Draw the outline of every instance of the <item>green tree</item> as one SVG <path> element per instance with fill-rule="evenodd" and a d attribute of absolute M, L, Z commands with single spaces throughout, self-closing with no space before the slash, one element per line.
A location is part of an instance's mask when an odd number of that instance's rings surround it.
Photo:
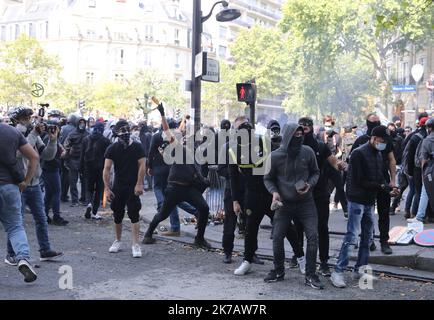
<path fill-rule="evenodd" d="M 375 71 L 375 78 L 382 89 L 381 95 L 383 103 L 387 108 L 390 95 L 389 80 L 386 65 L 387 59 L 393 52 L 404 52 L 409 45 L 420 47 L 424 45 L 428 39 L 432 39 L 433 27 L 434 7 L 427 0 L 365 0 L 361 1 L 347 0 L 319 0 L 315 1 L 295 0 L 288 0 L 283 8 L 283 17 L 280 25 L 283 31 L 287 33 L 295 54 L 305 70 L 313 75 L 330 74 L 335 70 L 336 63 L 342 54 L 353 52 L 356 58 L 360 56 L 362 60 L 372 65 Z"/>
<path fill-rule="evenodd" d="M 0 92 L 0 103 L 9 105 L 13 104 L 41 102 L 45 102 L 46 97 L 35 98 L 31 95 L 32 87 L 32 83 L 39 83 L 43 85 L 46 93 L 50 92 L 57 81 L 58 81 L 61 68 L 56 57 L 51 56 L 44 51 L 38 41 L 25 35 L 21 35 L 17 40 L 10 42 L 4 42 L 0 44 L 0 85 L 2 89 Z"/>

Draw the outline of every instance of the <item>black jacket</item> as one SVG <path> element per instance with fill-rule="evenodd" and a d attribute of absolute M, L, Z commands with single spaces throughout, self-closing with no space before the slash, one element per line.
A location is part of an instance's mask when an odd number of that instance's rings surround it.
<path fill-rule="evenodd" d="M 380 189 L 382 184 L 387 184 L 383 172 L 383 162 L 381 152 L 377 151 L 369 142 L 352 151 L 347 173 L 346 190 L 347 198 L 349 201 L 365 205 L 374 205 L 376 200 L 377 194 Z"/>
<path fill-rule="evenodd" d="M 81 131 L 81 130 L 76 129 L 69 134 L 65 141 L 64 147 L 69 153 L 68 158 L 75 159 L 80 159 L 81 155 L 82 147 L 82 145 L 84 138 L 88 136 L 90 134 L 85 130 Z"/>
<path fill-rule="evenodd" d="M 82 168 L 88 167 L 86 168 L 103 169 L 104 165 L 105 158 L 104 157 L 106 150 L 110 144 L 110 140 L 101 134 L 92 134 L 87 136 L 83 140 L 80 161 Z"/>
<path fill-rule="evenodd" d="M 420 130 L 413 135 L 412 135 L 407 144 L 405 147 L 403 154 L 402 163 L 404 168 L 404 172 L 409 175 L 413 176 L 415 165 L 415 156 L 417 147 L 422 140 L 427 136 L 427 133 L 425 128 L 421 128 Z"/>
<path fill-rule="evenodd" d="M 153 169 L 154 167 L 166 165 L 164 162 L 163 158 L 158 149 L 163 143 L 164 142 L 162 136 L 162 131 L 160 130 L 152 136 L 150 143 L 150 146 L 148 154 L 147 153 L 148 159 L 147 158 L 148 163 L 147 164 L 150 169 Z"/>
<path fill-rule="evenodd" d="M 147 126 L 143 126 L 141 129 L 140 134 L 140 140 L 143 148 L 145 152 L 146 157 L 148 157 L 151 144 L 152 134 L 149 130 Z"/>

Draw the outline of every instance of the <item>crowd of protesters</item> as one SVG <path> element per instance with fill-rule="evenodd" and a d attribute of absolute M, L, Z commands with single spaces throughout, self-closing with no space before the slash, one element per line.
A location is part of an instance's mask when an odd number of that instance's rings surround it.
<path fill-rule="evenodd" d="M 250 272 L 255 264 L 264 264 L 257 255 L 259 226 L 265 215 L 269 217 L 272 227 L 271 238 L 273 243 L 274 267 L 264 280 L 270 282 L 284 280 L 284 239 L 288 240 L 294 254 L 290 263 L 304 275 L 306 285 L 316 289 L 325 288 L 319 276 L 330 277 L 334 286 L 345 287 L 344 269 L 348 266 L 350 247 L 358 247 L 359 253 L 353 274 L 360 276 L 368 262 L 369 252 L 377 249 L 374 239 L 374 212 L 377 207 L 381 251 L 385 254 L 393 254 L 389 242 L 390 216 L 397 213 L 406 188 L 404 216 L 410 222 L 432 222 L 434 202 L 432 188 L 424 178 L 433 158 L 434 146 L 434 120 L 425 113 L 419 114 L 416 128 L 402 127 L 399 117 L 384 127 L 375 113 L 366 116 L 366 131 L 349 124 L 338 131 L 334 118 L 328 116 L 315 125 L 312 118 L 302 117 L 295 123 L 273 120 L 258 134 L 247 117 L 239 116 L 232 122 L 225 118 L 216 130 L 209 128 L 213 135 L 200 142 L 216 139 L 214 160 L 199 164 L 195 156 L 199 143 L 188 144 L 192 135 L 188 117 L 178 120 L 166 117 L 163 105 L 159 104 L 157 108 L 161 116 L 161 127 L 152 128 L 144 121 L 136 124 L 123 119 L 115 121 L 82 117 L 74 114 L 65 117 L 61 111 L 51 109 L 46 118 L 35 115 L 31 108 L 21 106 L 9 109 L 8 124 L 0 122 L 0 219 L 7 233 L 7 252 L 5 263 L 18 267 L 26 282 L 33 282 L 38 277 L 30 262 L 30 251 L 22 216 L 27 206 L 33 216 L 42 261 L 60 258 L 64 253 L 53 250 L 49 238 L 47 224 L 64 227 L 70 223 L 61 215 L 60 202 L 69 203 L 71 207 L 83 206 L 84 219 L 102 220 L 99 210 L 102 202 L 107 199 L 113 214 L 115 229 L 114 241 L 108 250 L 111 254 L 122 250 L 122 225 L 126 210 L 132 225 L 132 257 L 141 258 L 141 244 L 155 244 L 154 234 L 159 223 L 170 217 L 170 229 L 160 233 L 165 236 L 180 236 L 179 208 L 195 216 L 197 223 L 196 247 L 212 248 L 204 237 L 211 209 L 202 194 L 209 185 L 207 180 L 208 166 L 218 164 L 218 173 L 226 182 L 224 193 L 224 224 L 222 242 L 225 263 L 231 263 L 236 229 L 244 238 L 244 260 L 233 274 L 242 276 Z M 329 210 L 340 205 L 348 224 L 336 267 L 331 271 L 329 263 Z M 140 197 L 144 191 L 154 191 L 158 209 L 141 242 L 139 238 L 141 201 Z M 248 133 L 249 139 L 234 138 L 224 132 Z M 174 161 L 166 160 L 177 151 L 182 155 Z M 320 263 L 317 270 L 318 251 Z M 248 150 L 246 157 L 242 149 Z"/>

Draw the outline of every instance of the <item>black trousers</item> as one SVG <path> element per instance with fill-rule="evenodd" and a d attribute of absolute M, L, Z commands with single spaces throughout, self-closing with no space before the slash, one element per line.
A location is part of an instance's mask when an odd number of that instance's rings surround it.
<path fill-rule="evenodd" d="M 417 215 L 419 204 L 422 187 L 422 172 L 421 168 L 416 167 L 414 168 L 413 177 L 414 185 L 415 189 L 415 193 L 411 209 L 411 214 L 415 216 Z"/>
<path fill-rule="evenodd" d="M 104 188 L 103 177 L 103 168 L 96 168 L 92 166 L 85 166 L 85 173 L 84 175 L 86 179 L 86 184 L 88 192 L 87 199 L 92 205 L 92 211 L 95 216 L 100 205 L 102 198 Z"/>
<path fill-rule="evenodd" d="M 391 197 L 388 192 L 383 191 L 379 191 L 377 195 L 377 209 L 379 218 L 378 223 L 380 234 L 380 243 L 387 244 L 389 239 L 390 217 L 390 213 L 389 215 L 390 209 Z M 372 235 L 374 236 L 375 230 Z"/>
<path fill-rule="evenodd" d="M 67 199 L 69 190 L 70 183 L 69 180 L 69 171 L 65 166 L 65 160 L 61 160 L 61 198 L 64 202 Z"/>
<path fill-rule="evenodd" d="M 318 218 L 318 242 L 320 262 L 323 263 L 327 263 L 329 259 L 329 249 L 330 243 L 328 223 L 329 222 L 330 210 L 329 206 L 330 202 L 329 199 L 315 199 L 315 205 Z M 300 220 L 295 219 L 295 225 L 298 238 L 298 242 L 302 249 L 304 247 L 304 230 L 303 225 L 298 221 Z"/>
<path fill-rule="evenodd" d="M 146 237 L 151 237 L 158 224 L 168 218 L 175 207 L 182 202 L 187 202 L 196 208 L 199 212 L 198 221 L 198 229 L 196 239 L 203 240 L 205 231 L 207 225 L 209 213 L 209 207 L 202 195 L 197 189 L 192 186 L 186 186 L 169 183 L 166 189 L 164 201 L 162 205 L 159 213 L 154 216 L 146 233 Z"/>
<path fill-rule="evenodd" d="M 398 196 L 394 198 L 392 203 L 391 210 L 391 211 L 395 212 L 399 205 L 403 195 L 405 191 L 408 186 L 408 182 L 407 177 L 402 171 L 399 175 L 398 181 L 399 189 L 400 187 L 400 192 Z"/>
<path fill-rule="evenodd" d="M 235 235 L 234 235 L 237 224 L 237 217 L 233 209 L 233 202 L 230 189 L 226 188 L 224 195 L 224 209 L 225 213 L 223 229 L 222 244 L 223 250 L 225 254 L 232 254 L 233 251 Z M 241 204 L 242 208 L 244 206 Z"/>
<path fill-rule="evenodd" d="M 340 171 L 338 171 L 333 168 L 329 168 L 327 171 L 329 178 L 332 182 L 336 189 L 335 198 L 335 203 L 340 202 L 342 206 L 342 208 L 344 212 L 348 212 L 347 205 L 347 201 L 344 189 L 343 178 L 343 177 Z"/>

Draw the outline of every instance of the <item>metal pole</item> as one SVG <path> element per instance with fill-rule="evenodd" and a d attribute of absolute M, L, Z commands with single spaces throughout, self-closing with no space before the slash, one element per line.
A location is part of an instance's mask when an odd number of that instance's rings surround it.
<path fill-rule="evenodd" d="M 200 129 L 201 117 L 201 77 L 195 78 L 195 60 L 197 54 L 201 52 L 201 45 L 202 23 L 201 0 L 193 0 L 193 8 L 192 49 L 192 55 L 191 78 L 192 79 L 191 86 L 191 106 L 194 110 L 194 128 L 196 133 Z"/>

